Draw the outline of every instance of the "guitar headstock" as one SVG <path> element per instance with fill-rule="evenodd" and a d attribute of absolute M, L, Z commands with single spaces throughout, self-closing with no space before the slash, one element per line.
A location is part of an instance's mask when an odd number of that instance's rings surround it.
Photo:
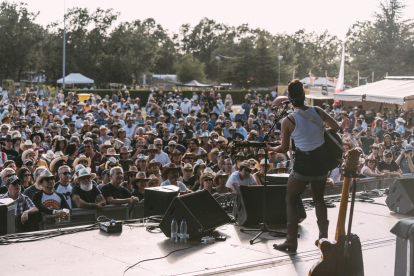
<path fill-rule="evenodd" d="M 345 157 L 345 161 L 343 165 L 343 171 L 348 173 L 352 173 L 356 172 L 359 159 L 359 157 L 362 153 L 362 151 L 358 149 L 352 149 L 348 151 L 346 156 Z"/>

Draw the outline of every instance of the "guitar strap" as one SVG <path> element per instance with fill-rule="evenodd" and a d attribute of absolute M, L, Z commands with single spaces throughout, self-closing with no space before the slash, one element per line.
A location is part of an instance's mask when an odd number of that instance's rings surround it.
<path fill-rule="evenodd" d="M 313 123 L 317 124 L 322 131 L 328 135 L 343 152 L 345 151 L 343 147 L 332 135 L 326 128 L 325 126 L 318 121 L 317 121 L 315 117 L 301 109 L 296 109 L 294 112 L 300 115 Z"/>

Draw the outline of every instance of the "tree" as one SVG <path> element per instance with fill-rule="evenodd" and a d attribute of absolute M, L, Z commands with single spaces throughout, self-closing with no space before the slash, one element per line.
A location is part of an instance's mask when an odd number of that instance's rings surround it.
<path fill-rule="evenodd" d="M 180 81 L 183 82 L 194 80 L 196 80 L 202 82 L 205 80 L 206 76 L 204 72 L 205 65 L 196 59 L 194 58 L 193 54 L 189 53 L 182 56 L 179 61 L 176 67 L 177 68 L 177 72 L 176 73 L 178 76 Z"/>

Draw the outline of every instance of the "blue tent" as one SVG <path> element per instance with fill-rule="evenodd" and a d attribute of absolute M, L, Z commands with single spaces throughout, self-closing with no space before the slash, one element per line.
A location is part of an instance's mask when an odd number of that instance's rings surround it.
<path fill-rule="evenodd" d="M 207 84 L 201 83 L 195 80 L 190 81 L 177 84 L 175 85 L 178 86 L 195 87 L 213 87 L 213 85 L 209 84 Z"/>

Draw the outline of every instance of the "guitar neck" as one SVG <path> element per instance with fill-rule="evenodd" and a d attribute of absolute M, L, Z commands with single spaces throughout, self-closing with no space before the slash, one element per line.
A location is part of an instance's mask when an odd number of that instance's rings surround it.
<path fill-rule="evenodd" d="M 338 237 L 341 236 L 345 236 L 346 234 L 345 227 L 347 210 L 349 194 L 351 178 L 345 177 L 343 183 L 342 193 L 341 197 L 340 206 L 337 223 L 335 240 L 338 241 Z"/>

